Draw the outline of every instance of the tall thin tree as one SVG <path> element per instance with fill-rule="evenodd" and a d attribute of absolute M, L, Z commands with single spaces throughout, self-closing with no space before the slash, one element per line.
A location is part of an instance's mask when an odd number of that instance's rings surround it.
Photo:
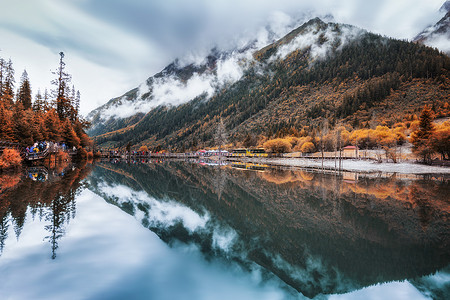
<path fill-rule="evenodd" d="M 65 70 L 64 54 L 63 52 L 59 52 L 60 58 L 58 69 L 52 73 L 58 77 L 52 81 L 52 84 L 56 86 L 56 88 L 53 92 L 55 100 L 56 111 L 60 120 L 67 118 L 70 106 L 69 95 L 66 95 L 66 88 L 70 82 L 71 77 Z"/>

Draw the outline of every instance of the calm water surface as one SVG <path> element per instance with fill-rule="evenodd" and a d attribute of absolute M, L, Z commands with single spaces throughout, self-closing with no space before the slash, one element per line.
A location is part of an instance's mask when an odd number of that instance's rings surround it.
<path fill-rule="evenodd" d="M 98 163 L 94 166 L 68 166 L 57 169 L 33 168 L 18 174 L 0 174 L 0 299 L 318 299 L 450 299 L 450 178 L 437 175 L 422 176 L 386 174 L 326 173 L 307 170 L 274 169 L 259 165 L 240 165 L 214 166 L 196 162 L 161 162 L 129 163 L 114 161 Z"/>

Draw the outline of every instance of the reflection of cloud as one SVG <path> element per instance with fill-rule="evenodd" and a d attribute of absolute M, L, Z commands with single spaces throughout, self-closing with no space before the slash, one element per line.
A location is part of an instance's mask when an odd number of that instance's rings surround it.
<path fill-rule="evenodd" d="M 162 226 L 166 228 L 174 225 L 179 222 L 181 222 L 185 228 L 192 232 L 204 228 L 209 219 L 209 215 L 205 214 L 202 216 L 185 206 L 173 201 L 157 201 L 156 199 L 149 197 L 147 193 L 141 191 L 137 192 L 123 185 L 118 185 L 110 186 L 103 183 L 98 189 L 107 196 L 116 199 L 118 204 L 131 203 L 134 207 L 139 203 L 149 205 L 148 217 L 142 214 L 139 209 L 135 209 L 141 216 L 138 215 L 140 219 L 145 218 L 154 226 Z"/>
<path fill-rule="evenodd" d="M 7 275 L 0 280 L 0 294 L 3 299 L 27 300 L 32 299 L 165 299 L 258 299 L 266 300 L 287 298 L 286 291 L 279 287 L 284 285 L 277 279 L 267 281 L 248 273 L 232 263 L 228 268 L 221 263 L 213 260 L 205 261 L 198 251 L 188 253 L 169 248 L 155 235 L 135 222 L 133 218 L 111 205 L 90 191 L 84 191 L 76 197 L 77 207 L 77 216 L 70 225 L 66 235 L 60 242 L 60 251 L 56 260 L 50 261 L 48 254 L 48 244 L 41 239 L 45 235 L 44 224 L 37 218 L 27 217 L 23 233 L 19 241 L 12 235 L 8 238 L 6 250 L 0 258 L 0 270 L 7 270 Z"/>
<path fill-rule="evenodd" d="M 219 229 L 221 228 L 216 228 L 213 232 L 213 240 L 212 244 L 214 248 L 218 249 L 222 249 L 225 252 L 230 252 L 231 249 L 234 244 L 237 237 L 237 233 L 233 230 L 231 228 Z"/>

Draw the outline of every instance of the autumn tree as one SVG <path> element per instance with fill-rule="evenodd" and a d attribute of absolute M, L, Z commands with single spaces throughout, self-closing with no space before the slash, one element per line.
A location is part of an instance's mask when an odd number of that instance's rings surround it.
<path fill-rule="evenodd" d="M 23 144 L 31 145 L 35 142 L 33 138 L 32 132 L 29 115 L 25 113 L 23 106 L 21 102 L 17 102 L 14 107 L 13 116 L 13 120 L 15 120 L 13 127 L 14 139 L 19 142 Z"/>
<path fill-rule="evenodd" d="M 422 158 L 423 162 L 430 162 L 432 153 L 434 152 L 431 146 L 430 138 L 433 133 L 434 129 L 433 122 L 432 124 L 433 118 L 433 114 L 430 108 L 426 104 L 420 116 L 419 121 L 419 129 L 411 134 L 411 142 L 413 145 L 413 151 Z"/>
<path fill-rule="evenodd" d="M 265 142 L 263 146 L 266 152 L 273 153 L 286 153 L 291 151 L 291 145 L 289 141 L 285 139 L 279 138 L 275 139 L 269 140 Z"/>
<path fill-rule="evenodd" d="M 13 128 L 13 124 L 12 111 L 6 108 L 5 104 L 2 102 L 0 102 L 0 140 L 12 141 L 14 138 Z"/>
<path fill-rule="evenodd" d="M 450 159 L 450 121 L 447 121 L 442 124 L 436 126 L 435 130 L 431 136 L 431 145 L 433 149 L 434 150 L 442 156 L 442 159 Z"/>
<path fill-rule="evenodd" d="M 46 134 L 49 140 L 58 142 L 62 141 L 62 136 L 61 138 L 62 130 L 62 126 L 58 116 L 55 110 L 56 109 L 50 109 L 49 111 L 45 113 L 44 118 L 44 122 L 45 128 L 47 132 Z"/>

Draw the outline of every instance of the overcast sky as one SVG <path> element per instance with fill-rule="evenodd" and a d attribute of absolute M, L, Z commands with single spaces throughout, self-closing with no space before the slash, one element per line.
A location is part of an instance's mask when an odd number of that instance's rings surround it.
<path fill-rule="evenodd" d="M 60 51 L 64 51 L 68 71 L 73 77 L 72 83 L 82 92 L 81 109 L 83 114 L 137 86 L 150 76 L 158 72 L 177 57 L 201 53 L 217 44 L 221 47 L 230 47 L 257 33 L 258 29 L 270 22 L 282 32 L 283 27 L 302 20 L 305 15 L 313 17 L 331 14 L 336 22 L 352 24 L 376 33 L 402 39 L 411 39 L 428 25 L 436 23 L 443 15 L 438 11 L 445 0 L 272 0 L 124 0 L 0 0 L 0 57 L 13 60 L 17 83 L 24 69 L 28 71 L 34 95 L 38 89 L 51 88 L 52 75 L 50 71 L 57 67 Z"/>

